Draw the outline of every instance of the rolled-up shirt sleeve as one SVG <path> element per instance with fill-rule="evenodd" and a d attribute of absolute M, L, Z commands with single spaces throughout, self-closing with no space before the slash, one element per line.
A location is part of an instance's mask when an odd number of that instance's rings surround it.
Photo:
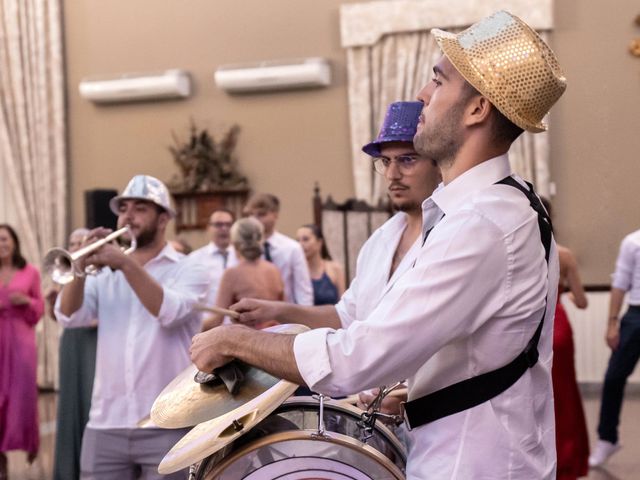
<path fill-rule="evenodd" d="M 64 290 L 58 295 L 55 303 L 54 312 L 56 318 L 61 325 L 65 328 L 71 328 L 91 326 L 95 325 L 95 320 L 97 317 L 97 289 L 98 277 L 94 276 L 88 276 L 85 281 L 83 303 L 81 307 L 69 316 L 63 314 L 60 309 L 61 298 L 64 294 Z"/>
<path fill-rule="evenodd" d="M 332 373 L 328 349 L 324 348 L 319 348 L 317 346 L 326 345 L 326 336 L 335 330 L 327 328 L 317 328 L 301 334 L 297 335 L 294 341 L 294 353 L 300 373 L 307 385 L 314 385 Z M 309 362 L 302 361 L 309 355 L 313 355 L 313 361 Z"/>
<path fill-rule="evenodd" d="M 188 257 L 181 260 L 182 266 L 171 281 L 163 281 L 163 300 L 157 320 L 164 327 L 170 327 L 200 319 L 200 312 L 195 310 L 196 304 L 204 301 L 210 284 L 210 277 L 205 267 L 192 259 Z"/>
<path fill-rule="evenodd" d="M 353 322 L 346 330 L 319 329 L 298 335 L 294 343 L 294 352 L 299 371 L 309 387 L 317 391 L 331 395 L 343 395 L 406 379 L 412 375 L 443 346 L 455 339 L 468 335 L 482 325 L 504 304 L 510 280 L 508 267 L 512 262 L 509 241 L 491 221 L 476 215 L 462 215 L 442 226 L 440 234 L 434 233 L 420 253 L 415 266 L 399 280 L 366 320 Z M 538 308 L 544 308 L 543 295 Z M 542 286 L 531 288 L 546 288 L 544 281 Z M 539 258 L 544 262 L 543 251 Z"/>
<path fill-rule="evenodd" d="M 631 290 L 633 277 L 635 269 L 635 253 L 638 249 L 638 246 L 628 237 L 622 241 L 618 257 L 616 263 L 616 268 L 614 273 L 612 276 L 612 287 L 627 291 Z"/>

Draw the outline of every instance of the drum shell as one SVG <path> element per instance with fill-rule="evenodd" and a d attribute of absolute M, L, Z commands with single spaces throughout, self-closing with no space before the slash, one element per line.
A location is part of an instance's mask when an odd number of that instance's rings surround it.
<path fill-rule="evenodd" d="M 362 411 L 350 405 L 334 401 L 324 401 L 324 435 L 318 435 L 319 402 L 309 397 L 295 397 L 288 400 L 249 432 L 231 444 L 202 461 L 195 477 L 202 480 L 224 480 L 276 478 L 275 470 L 279 478 L 376 479 L 404 479 L 406 456 L 404 447 L 389 428 L 379 422 L 374 427 L 371 438 L 363 442 L 363 428 L 358 425 Z"/>

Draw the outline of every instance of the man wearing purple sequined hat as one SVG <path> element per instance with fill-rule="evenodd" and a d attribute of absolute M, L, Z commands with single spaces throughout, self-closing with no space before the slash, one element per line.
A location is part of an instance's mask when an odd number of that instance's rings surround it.
<path fill-rule="evenodd" d="M 566 82 L 553 52 L 531 28 L 514 15 L 501 10 L 456 35 L 438 30 L 432 31 L 444 54 L 434 68 L 434 79 L 417 94 L 424 105 L 414 142 L 417 152 L 438 162 L 444 182 L 423 204 L 422 246 L 412 267 L 385 294 L 366 320 L 354 322 L 345 330 L 316 329 L 293 336 L 254 332 L 242 326 L 230 326 L 195 336 L 191 349 L 192 359 L 201 370 L 211 370 L 235 357 L 267 370 L 277 376 L 308 385 L 311 389 L 334 396 L 408 379 L 408 401 L 404 406 L 405 423 L 410 431 L 406 475 L 407 480 L 428 479 L 553 480 L 557 476 L 551 367 L 552 326 L 559 278 L 558 258 L 548 216 L 531 186 L 511 172 L 507 155 L 513 141 L 525 130 L 536 133 L 547 129 L 543 118 L 565 90 Z"/>
<path fill-rule="evenodd" d="M 421 246 L 420 236 L 422 221 L 421 204 L 433 191 L 441 179 L 440 172 L 434 162 L 416 153 L 413 141 L 423 103 L 414 101 L 394 102 L 389 106 L 377 138 L 361 149 L 373 158 L 373 168 L 387 181 L 387 192 L 393 207 L 398 212 L 373 233 L 360 250 L 356 266 L 356 274 L 348 289 L 336 305 L 307 307 L 288 303 L 251 299 L 243 299 L 233 307 L 244 312 L 240 320 L 248 324 L 274 319 L 284 323 L 300 323 L 315 328 L 322 327 L 347 328 L 353 321 L 365 319 L 373 310 L 385 292 L 410 268 Z"/>

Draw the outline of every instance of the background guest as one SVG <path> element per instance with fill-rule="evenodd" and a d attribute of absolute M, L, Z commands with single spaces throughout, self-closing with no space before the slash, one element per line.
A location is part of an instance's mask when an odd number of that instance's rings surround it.
<path fill-rule="evenodd" d="M 194 307 L 203 300 L 209 282 L 204 268 L 175 251 L 165 240 L 168 223 L 175 217 L 166 185 L 156 178 L 146 175 L 135 175 L 122 193 L 110 200 L 110 208 L 118 217 L 118 228 L 128 225 L 136 239 L 136 249 L 128 255 L 112 243 L 103 245 L 78 263 L 103 268 L 98 275 L 86 277 L 77 276 L 63 288 L 57 300 L 55 310 L 58 321 L 66 328 L 86 327 L 99 320 L 96 356 L 96 370 L 89 419 L 83 435 L 80 464 L 82 479 L 129 479 L 136 478 L 185 480 L 186 471 L 163 475 L 158 474 L 158 465 L 168 450 L 186 433 L 185 429 L 140 428 L 138 422 L 147 416 L 155 399 L 165 386 L 188 366 L 188 341 L 199 329 L 200 319 Z M 108 235 L 109 229 L 99 228 L 89 232 L 88 243 Z"/>
<path fill-rule="evenodd" d="M 14 229 L 6 224 L 0 224 L 0 478 L 8 479 L 8 472 L 6 452 L 12 450 L 25 450 L 29 464 L 36 458 L 39 448 L 36 371 L 37 365 L 37 354 L 34 327 L 43 314 L 44 304 L 40 286 L 40 274 L 34 266 L 27 263 L 21 252 L 19 239 Z"/>
<path fill-rule="evenodd" d="M 565 292 L 574 305 L 581 310 L 587 308 L 588 303 L 578 270 L 578 264 L 571 250 L 558 244 L 557 247 L 560 266 L 560 276 L 554 323 L 552 376 L 554 395 L 554 403 L 556 426 L 557 474 L 558 480 L 571 480 L 587 475 L 588 471 L 589 443 L 588 434 L 582 401 L 576 378 L 573 333 L 567 314 L 560 300 L 560 296 Z M 542 198 L 542 202 L 550 216 L 552 215 L 551 207 L 547 199 Z"/>
<path fill-rule="evenodd" d="M 266 193 L 259 193 L 250 198 L 244 210 L 245 214 L 255 217 L 264 226 L 264 259 L 273 263 L 280 271 L 285 288 L 285 298 L 287 302 L 303 305 L 313 305 L 312 287 L 306 260 L 301 247 L 295 240 L 277 231 L 276 226 L 279 217 L 280 201 L 275 195 Z"/>
<path fill-rule="evenodd" d="M 221 279 L 215 306 L 226 308 L 243 298 L 254 298 L 268 300 L 284 300 L 284 285 L 278 268 L 270 262 L 261 258 L 263 251 L 263 228 L 261 223 L 254 218 L 250 217 L 236 221 L 231 229 L 231 241 L 235 249 L 239 264 L 225 270 Z M 223 315 L 215 314 L 204 320 L 203 330 L 207 330 L 221 324 L 223 320 Z M 273 320 L 267 320 L 252 325 L 256 328 L 263 328 L 279 323 Z"/>
<path fill-rule="evenodd" d="M 84 428 L 88 422 L 95 369 L 97 338 L 97 321 L 96 325 L 71 329 L 64 329 L 60 339 L 59 360 L 59 375 L 60 383 L 57 410 L 56 435 L 53 476 L 54 480 L 69 480 L 78 479 L 80 475 L 80 455 Z M 68 251 L 73 252 L 79 249 L 90 230 L 80 227 L 71 233 L 68 243 Z M 54 289 L 55 295 L 47 294 L 47 308 L 53 309 L 58 290 Z"/>
<path fill-rule="evenodd" d="M 614 454 L 622 448 L 619 436 L 620 417 L 627 381 L 634 370 L 640 357 L 640 261 L 640 229 L 625 236 L 621 243 L 611 284 L 609 314 L 604 341 L 611 350 L 611 354 L 605 375 L 601 396 L 601 402 L 597 432 L 598 438 L 593 452 L 589 459 L 589 466 L 600 467 Z M 620 313 L 626 298 L 628 310 L 620 318 Z"/>
<path fill-rule="evenodd" d="M 235 251 L 231 243 L 230 230 L 235 220 L 235 216 L 233 212 L 226 209 L 220 208 L 214 210 L 211 214 L 209 219 L 207 231 L 210 238 L 210 242 L 194 251 L 190 254 L 190 258 L 200 264 L 205 266 L 210 279 L 210 283 L 205 302 L 208 305 L 214 305 L 217 297 L 218 289 L 224 270 L 237 265 L 237 259 Z M 207 316 L 203 314 L 203 319 Z"/>
<path fill-rule="evenodd" d="M 302 247 L 306 258 L 312 282 L 314 298 L 314 305 L 335 305 L 345 290 L 345 279 L 343 267 L 337 262 L 332 260 L 325 242 L 323 234 L 320 228 L 312 223 L 299 228 L 296 235 L 298 241 Z"/>

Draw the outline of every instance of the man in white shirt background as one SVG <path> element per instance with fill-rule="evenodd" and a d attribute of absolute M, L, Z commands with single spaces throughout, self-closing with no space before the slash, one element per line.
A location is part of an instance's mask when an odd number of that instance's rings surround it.
<path fill-rule="evenodd" d="M 546 214 L 522 180 L 511 173 L 507 154 L 512 143 L 525 129 L 534 133 L 546 130 L 543 118 L 567 87 L 553 51 L 524 22 L 507 12 L 498 12 L 456 35 L 437 30 L 431 31 L 445 54 L 434 68 L 434 78 L 417 96 L 424 105 L 414 144 L 419 154 L 435 160 L 443 173 L 443 184 L 422 204 L 424 242 L 413 266 L 389 289 L 364 322 L 356 321 L 344 329 L 319 328 L 294 336 L 255 331 L 239 325 L 221 327 L 195 336 L 191 349 L 192 359 L 200 369 L 209 371 L 235 358 L 256 365 L 279 377 L 308 385 L 311 389 L 331 395 L 347 394 L 408 378 L 410 441 L 406 479 L 554 479 L 556 462 L 551 371 L 552 327 L 559 275 L 557 254 Z M 414 421 L 412 402 L 448 387 L 510 367 L 516 359 L 523 368 L 504 389 L 485 400 L 432 419 Z M 432 406 L 445 409 L 467 401 L 464 396 Z"/>
<path fill-rule="evenodd" d="M 166 186 L 156 178 L 139 174 L 131 180 L 121 195 L 111 200 L 110 207 L 118 217 L 119 228 L 129 224 L 137 242 L 137 249 L 127 256 L 114 244 L 106 244 L 79 263 L 82 269 L 85 263 L 103 268 L 98 275 L 89 277 L 78 276 L 64 288 L 58 298 L 55 311 L 57 319 L 66 327 L 81 327 L 99 318 L 95 380 L 89 419 L 83 439 L 81 458 L 81 480 L 120 480 L 124 478 L 184 479 L 185 471 L 163 477 L 157 473 L 158 464 L 166 453 L 184 434 L 186 430 L 141 429 L 136 424 L 147 416 L 156 397 L 167 384 L 189 365 L 188 347 L 192 336 L 199 330 L 200 321 L 192 306 L 203 300 L 209 281 L 206 269 L 176 251 L 165 240 L 166 225 L 174 215 Z M 87 242 L 106 236 L 108 229 L 98 228 L 90 232 Z"/>
<path fill-rule="evenodd" d="M 276 226 L 280 209 L 280 203 L 278 198 L 273 194 L 260 193 L 251 197 L 244 209 L 245 214 L 253 216 L 261 222 L 264 228 L 264 258 L 274 264 L 280 271 L 285 288 L 285 301 L 302 305 L 313 305 L 313 293 L 311 280 L 306 259 L 301 246 L 293 239 L 277 231 Z"/>
<path fill-rule="evenodd" d="M 234 248 L 231 244 L 230 233 L 230 229 L 236 219 L 234 213 L 226 209 L 216 209 L 211 213 L 207 230 L 211 241 L 206 245 L 196 250 L 189 255 L 190 259 L 205 266 L 209 275 L 210 281 L 210 286 L 205 301 L 207 305 L 211 306 L 215 305 L 216 298 L 219 285 L 224 269 L 237 265 L 237 259 Z"/>
<path fill-rule="evenodd" d="M 637 261 L 640 257 L 640 230 L 629 234 L 622 240 L 611 285 L 609 316 L 605 338 L 607 344 L 612 351 L 606 372 L 603 384 L 598 429 L 598 440 L 592 453 L 589 458 L 589 466 L 600 467 L 615 453 L 621 448 L 618 429 L 625 388 L 628 378 L 633 372 L 640 357 L 640 265 Z M 620 313 L 626 296 L 629 306 L 624 315 L 620 319 Z"/>

